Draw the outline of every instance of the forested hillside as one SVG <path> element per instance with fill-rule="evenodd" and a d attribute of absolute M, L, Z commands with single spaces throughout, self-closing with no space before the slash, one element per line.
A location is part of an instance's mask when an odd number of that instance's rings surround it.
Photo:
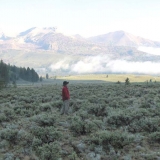
<path fill-rule="evenodd" d="M 21 79 L 32 82 L 37 82 L 39 80 L 39 76 L 32 67 L 32 69 L 31 70 L 28 66 L 27 69 L 23 67 L 22 69 L 22 67 L 18 67 L 14 65 L 14 66 L 8 64 L 8 65 L 1 60 L 0 63 L 0 81 L 4 83 L 5 85 L 10 82 L 15 82 L 20 79 Z"/>

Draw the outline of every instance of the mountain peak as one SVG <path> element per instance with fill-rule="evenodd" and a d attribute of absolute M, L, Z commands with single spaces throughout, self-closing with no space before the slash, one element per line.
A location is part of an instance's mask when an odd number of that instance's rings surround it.
<path fill-rule="evenodd" d="M 25 31 L 20 33 L 19 36 L 25 36 L 30 35 L 34 36 L 40 34 L 55 33 L 56 29 L 56 27 L 46 27 L 42 28 L 35 27 L 31 28 Z"/>
<path fill-rule="evenodd" d="M 92 41 L 90 42 L 105 44 L 109 45 L 122 46 L 129 46 L 133 47 L 142 46 L 150 46 L 155 47 L 160 46 L 160 43 L 158 42 L 152 41 L 136 36 L 133 35 L 129 33 L 122 30 L 118 30 L 120 31 L 110 32 L 106 34 L 101 35 L 93 37 L 90 37 L 88 40 Z"/>
<path fill-rule="evenodd" d="M 0 40 L 6 40 L 11 39 L 7 36 L 6 36 L 2 31 L 0 34 Z"/>

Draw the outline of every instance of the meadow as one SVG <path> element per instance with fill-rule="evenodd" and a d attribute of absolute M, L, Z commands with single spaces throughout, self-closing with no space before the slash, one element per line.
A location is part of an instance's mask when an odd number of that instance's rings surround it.
<path fill-rule="evenodd" d="M 160 83 L 160 76 L 156 75 L 142 75 L 126 74 L 86 74 L 82 75 L 75 75 L 63 76 L 65 77 L 61 76 L 56 77 L 59 79 L 71 80 L 76 81 L 96 81 L 113 82 L 119 82 L 117 81 L 124 83 L 126 78 L 128 77 L 132 83 L 135 82 L 148 82 L 146 81 L 150 82 L 150 80 L 153 82 L 157 82 L 159 81 Z"/>
<path fill-rule="evenodd" d="M 16 87 L 11 86 L 0 90 L 0 160 L 82 160 L 155 160 L 160 159 L 160 101 L 160 84 L 156 81 L 145 83 L 146 79 L 142 79 L 144 83 L 130 83 L 129 85 L 125 85 L 125 83 L 116 83 L 117 81 L 122 81 L 120 78 L 116 79 L 114 83 L 106 83 L 106 81 L 96 81 L 96 79 L 90 84 L 90 79 L 82 81 L 76 80 L 74 76 L 74 81 L 72 81 L 73 76 L 63 77 L 71 82 L 68 86 L 70 93 L 70 115 L 60 115 L 61 105 L 62 107 L 61 92 L 63 78 L 60 80 L 48 80 L 44 81 L 43 85 L 35 84 L 31 86 L 19 85 Z M 112 79 L 111 75 L 104 75 L 103 79 Z M 56 83 L 48 83 L 52 81 Z M 147 77 L 148 80 L 152 78 Z"/>

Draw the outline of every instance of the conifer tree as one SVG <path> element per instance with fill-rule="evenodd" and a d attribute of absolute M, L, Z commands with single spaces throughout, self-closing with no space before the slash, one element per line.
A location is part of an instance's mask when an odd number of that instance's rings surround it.
<path fill-rule="evenodd" d="M 49 79 L 49 76 L 47 72 L 46 77 L 46 79 Z"/>

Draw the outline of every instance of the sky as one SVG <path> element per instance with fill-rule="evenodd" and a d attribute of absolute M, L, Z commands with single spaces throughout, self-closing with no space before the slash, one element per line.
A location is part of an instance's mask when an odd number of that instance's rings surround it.
<path fill-rule="evenodd" d="M 84 37 L 90 37 L 115 31 L 119 30 L 123 30 L 132 34 L 138 36 L 153 40 L 160 41 L 160 0 L 0 0 L 0 32 L 3 32 L 7 35 L 14 36 L 19 33 L 33 27 L 56 27 L 58 32 L 61 32 L 67 35 L 79 34 Z"/>

